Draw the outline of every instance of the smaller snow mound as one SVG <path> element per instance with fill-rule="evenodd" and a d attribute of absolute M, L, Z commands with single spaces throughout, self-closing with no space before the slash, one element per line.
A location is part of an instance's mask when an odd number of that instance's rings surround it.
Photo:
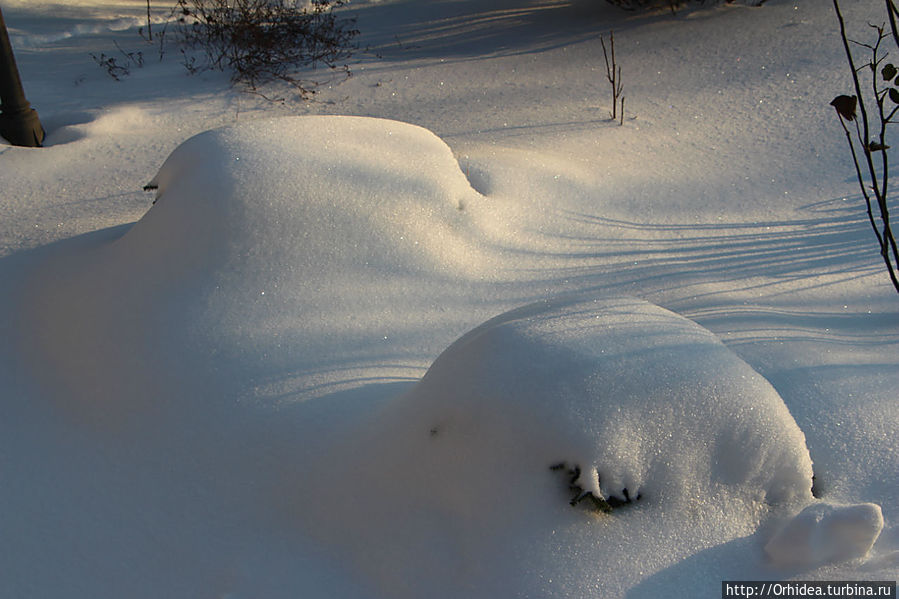
<path fill-rule="evenodd" d="M 583 468 L 578 484 L 586 491 L 599 491 L 605 498 L 646 493 L 678 502 L 730 487 L 756 501 L 783 502 L 810 497 L 811 466 L 804 438 L 775 389 L 708 331 L 693 322 L 647 302 L 628 298 L 568 303 L 546 302 L 518 309 L 491 320 L 462 337 L 438 357 L 408 401 L 427 404 L 435 426 L 451 428 L 475 419 L 474 414 L 528 415 L 562 436 L 556 448 L 546 448 L 547 457 Z"/>
<path fill-rule="evenodd" d="M 769 503 L 807 504 L 811 499 L 812 467 L 803 435 L 776 391 L 706 329 L 678 315 L 641 300 L 622 298 L 539 302 L 498 316 L 461 337 L 438 357 L 421 381 L 355 434 L 346 437 L 320 461 L 319 470 L 297 472 L 298 481 L 318 481 L 296 491 L 297 510 L 313 535 L 350 555 L 386 597 L 446 596 L 512 596 L 555 581 L 552 596 L 605 596 L 614 573 L 636 564 L 648 568 L 754 532 Z"/>
<path fill-rule="evenodd" d="M 816 503 L 807 507 L 785 525 L 765 546 L 765 551 L 776 565 L 790 567 L 813 567 L 865 557 L 870 551 L 883 529 L 884 521 L 880 506 L 870 503 L 841 506 L 828 503 Z"/>

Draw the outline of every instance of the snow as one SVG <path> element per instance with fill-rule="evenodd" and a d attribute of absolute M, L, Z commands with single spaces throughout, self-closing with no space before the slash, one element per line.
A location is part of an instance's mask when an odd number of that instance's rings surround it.
<path fill-rule="evenodd" d="M 14 597 L 718 597 L 722 580 L 894 580 L 899 569 L 897 407 L 899 331 L 896 298 L 880 263 L 829 98 L 847 90 L 845 66 L 829 1 L 693 7 L 677 13 L 623 13 L 602 2 L 361 2 L 348 6 L 363 33 L 351 80 L 323 81 L 316 102 L 278 105 L 229 88 L 222 73 L 186 77 L 173 48 L 161 59 L 136 33 L 147 17 L 143 0 L 8 0 L 2 4 L 27 94 L 48 131 L 44 149 L 0 148 L 0 595 Z M 613 28 L 624 77 L 628 113 L 622 126 L 607 120 L 608 91 L 599 37 Z M 88 55 L 119 53 L 114 44 L 145 55 L 144 65 L 116 83 Z M 842 7 L 860 39 L 883 5 L 865 0 Z"/>
<path fill-rule="evenodd" d="M 343 548 L 379 585 L 380 596 L 405 597 L 508 593 L 519 597 L 540 588 L 540 596 L 588 596 L 624 566 L 669 560 L 683 551 L 683 522 L 690 522 L 705 544 L 751 534 L 773 506 L 800 506 L 811 502 L 812 467 L 803 436 L 779 396 L 768 383 L 701 326 L 646 302 L 627 298 L 539 302 L 501 315 L 465 334 L 438 357 L 420 382 L 322 459 L 327 471 L 312 476 L 325 484 L 299 491 L 300 511 L 315 535 L 325 543 L 335 530 L 353 531 L 354 542 Z M 607 515 L 591 516 L 588 510 L 572 508 L 564 474 L 551 471 L 554 464 L 566 464 L 579 469 L 578 487 L 599 497 L 634 500 Z M 389 553 L 371 555 L 382 539 L 391 539 Z M 542 588 L 547 580 L 563 581 L 561 589 Z M 396 522 L 404 522 L 402 535 L 395 535 Z M 434 575 L 414 576 L 421 566 Z M 655 538 L 651 549 L 642 540 Z"/>
<path fill-rule="evenodd" d="M 776 392 L 756 373 L 711 334 L 694 323 L 651 304 L 630 298 L 537 304 L 497 317 L 465 335 L 442 354 L 412 393 L 411 401 L 432 404 L 430 417 L 439 420 L 432 426 L 453 428 L 456 418 L 467 419 L 485 405 L 513 421 L 520 411 L 535 421 L 515 437 L 528 438 L 539 427 L 551 432 L 561 452 L 549 461 L 577 464 L 591 472 L 598 472 L 602 496 L 623 496 L 622 490 L 657 498 L 657 502 L 678 504 L 718 493 L 721 485 L 742 485 L 738 495 L 745 499 L 775 503 L 811 498 L 811 465 L 803 436 Z M 474 418 L 479 423 L 491 421 L 487 414 Z M 553 448 L 540 448 L 551 457 Z M 641 373 L 630 378 L 620 373 Z"/>
<path fill-rule="evenodd" d="M 835 561 L 845 561 L 866 557 L 883 528 L 883 517 L 879 505 L 867 503 L 850 506 L 836 506 L 828 504 L 816 504 L 808 506 L 793 519 L 765 545 L 765 550 L 776 563 L 812 567 Z"/>

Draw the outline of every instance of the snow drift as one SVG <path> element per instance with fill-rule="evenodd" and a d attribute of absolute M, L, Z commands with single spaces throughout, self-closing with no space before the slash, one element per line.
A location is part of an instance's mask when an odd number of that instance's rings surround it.
<path fill-rule="evenodd" d="M 49 260 L 30 281 L 25 297 L 36 298 L 24 311 L 32 367 L 43 375 L 53 421 L 63 433 L 65 450 L 44 458 L 77 498 L 70 509 L 92 525 L 69 524 L 84 545 L 98 548 L 102 556 L 89 565 L 66 552 L 66 574 L 80 579 L 83 596 L 98 596 L 90 581 L 112 581 L 123 596 L 156 596 L 174 588 L 194 597 L 211 588 L 223 595 L 375 597 L 614 597 L 707 550 L 745 542 L 736 566 L 716 557 L 716 573 L 729 564 L 737 573 L 758 572 L 768 559 L 805 566 L 865 556 L 884 524 L 878 507 L 867 504 L 845 508 L 812 503 L 812 466 L 804 436 L 775 389 L 707 330 L 688 319 L 638 298 L 574 296 L 527 305 L 487 321 L 450 345 L 408 392 L 391 397 L 356 382 L 360 401 L 312 400 L 286 388 L 276 409 L 256 401 L 259 383 L 287 371 L 300 389 L 314 387 L 327 369 L 344 368 L 359 356 L 390 365 L 397 353 L 381 342 L 406 322 L 410 305 L 427 307 L 417 324 L 420 335 L 430 336 L 449 289 L 495 276 L 499 250 L 484 243 L 488 199 L 473 189 L 446 144 L 425 129 L 392 121 L 352 117 L 304 117 L 253 122 L 197 135 L 176 149 L 154 177 L 158 201 L 136 225 L 86 240 L 67 257 Z M 126 544 L 134 569 L 107 571 L 102 557 L 118 555 Z M 167 581 L 175 549 L 185 564 L 198 559 L 204 566 Z M 29 493 L 52 498 L 51 487 L 21 491 L 15 500 L 26 505 Z M 118 534 L 107 512 L 130 524 L 129 535 Z M 787 524 L 773 537 L 761 526 L 772 518 Z M 608 514 L 588 509 L 604 501 L 618 506 Z M 374 379 L 370 367 L 358 366 L 358 382 Z M 56 420 L 55 410 L 77 418 Z"/>
<path fill-rule="evenodd" d="M 399 327 L 405 315 L 393 312 L 399 300 L 412 296 L 429 280 L 459 281 L 482 276 L 491 263 L 490 253 L 472 241 L 476 226 L 471 213 L 484 198 L 471 188 L 448 146 L 428 130 L 395 121 L 350 117 L 300 117 L 258 121 L 206 132 L 187 140 L 170 155 L 150 184 L 158 189 L 154 206 L 118 240 L 104 241 L 84 255 L 50 266 L 31 292 L 38 300 L 30 310 L 41 337 L 53 340 L 42 348 L 64 387 L 75 397 L 104 395 L 131 402 L 173 395 L 171 380 L 217 386 L 220 393 L 249 388 L 272 373 L 291 371 L 297 364 L 322 369 L 349 362 L 362 345 L 381 342 L 383 329 Z M 164 348 L 182 348 L 176 354 Z"/>
<path fill-rule="evenodd" d="M 439 356 L 420 383 L 322 461 L 327 468 L 314 476 L 320 483 L 299 490 L 300 510 L 310 529 L 325 544 L 337 529 L 353 536 L 342 545 L 387 597 L 523 595 L 538 586 L 541 596 L 588 596 L 592 589 L 611 588 L 612 573 L 664 559 L 686 549 L 686 529 L 701 530 L 706 542 L 723 542 L 752 532 L 773 504 L 804 505 L 811 500 L 812 467 L 803 435 L 773 387 L 706 330 L 691 321 L 649 303 L 631 298 L 580 299 L 539 302 L 494 318 L 459 339 Z M 589 501 L 572 507 L 568 484 L 573 482 L 581 490 L 620 505 L 609 515 L 590 516 Z M 657 551 L 648 551 L 641 538 L 656 536 Z"/>
<path fill-rule="evenodd" d="M 693 322 L 647 302 L 633 299 L 593 299 L 582 301 L 546 301 L 506 313 L 471 331 L 442 353 L 408 400 L 434 405 L 433 428 L 454 430 L 485 408 L 492 411 L 474 419 L 480 423 L 514 422 L 524 417 L 534 419 L 534 427 L 556 431 L 558 449 L 546 448 L 547 459 L 579 465 L 584 472 L 584 488 L 604 497 L 643 494 L 665 501 L 685 501 L 701 495 L 713 495 L 732 485 L 750 500 L 778 503 L 809 498 L 812 473 L 804 437 L 775 389 L 709 332 Z"/>

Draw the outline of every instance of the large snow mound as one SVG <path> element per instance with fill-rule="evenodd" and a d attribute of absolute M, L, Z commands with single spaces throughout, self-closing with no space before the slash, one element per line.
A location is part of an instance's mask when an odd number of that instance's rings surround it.
<path fill-rule="evenodd" d="M 259 120 L 197 134 L 176 148 L 150 183 L 157 188 L 155 205 L 122 236 L 50 266 L 29 293 L 38 299 L 31 308 L 39 340 L 53 340 L 39 349 L 70 395 L 115 398 L 116 402 L 174 396 L 173 380 L 192 381 L 206 388 L 217 383 L 220 392 L 293 371 L 299 365 L 323 370 L 351 363 L 359 348 L 384 341 L 385 332 L 402 324 L 403 313 L 390 313 L 430 281 L 474 280 L 488 272 L 492 258 L 476 241 L 474 212 L 484 197 L 472 188 L 449 147 L 433 133 L 413 125 L 375 118 L 307 116 Z"/>
<path fill-rule="evenodd" d="M 411 272 L 447 270 L 456 273 L 477 264 L 476 249 L 465 236 L 465 208 L 479 196 L 471 187 L 448 146 L 429 130 L 396 121 L 361 117 L 309 116 L 256 121 L 203 133 L 184 142 L 165 162 L 151 184 L 159 187 L 157 204 L 127 236 L 135 246 L 149 237 L 171 239 L 173 254 L 192 246 L 195 259 L 238 264 L 244 277 L 261 267 L 264 272 L 256 274 L 261 287 L 278 287 L 270 265 L 292 264 L 291 273 L 276 273 L 322 281 L 339 269 L 349 269 L 352 275 L 367 280 L 402 268 Z"/>
<path fill-rule="evenodd" d="M 702 326 L 655 305 L 633 298 L 548 300 L 505 313 L 470 331 L 445 350 L 414 389 L 386 407 L 380 417 L 337 447 L 307 479 L 321 481 L 298 490 L 299 514 L 323 544 L 350 535 L 351 542 L 337 542 L 375 582 L 385 596 L 516 596 L 604 596 L 602 589 L 615 589 L 616 575 L 641 577 L 634 567 L 651 567 L 681 554 L 750 534 L 773 505 L 801 507 L 811 501 L 812 467 L 804 436 L 773 387 Z M 591 509 L 592 500 L 570 505 L 574 492 L 620 503 L 609 515 Z M 643 538 L 655 538 L 651 551 Z M 759 544 L 754 560 L 764 555 Z"/>

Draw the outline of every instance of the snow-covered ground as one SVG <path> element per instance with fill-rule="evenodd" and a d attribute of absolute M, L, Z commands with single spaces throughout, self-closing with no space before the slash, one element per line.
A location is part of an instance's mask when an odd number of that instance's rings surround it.
<path fill-rule="evenodd" d="M 147 20 L 144 0 L 0 0 L 28 96 L 49 134 L 43 149 L 0 148 L 0 597 L 266 597 L 719 597 L 722 580 L 895 580 L 899 571 L 899 392 L 899 302 L 881 265 L 830 99 L 850 88 L 831 2 L 770 0 L 761 8 L 724 4 L 653 14 L 621 12 L 598 0 L 361 0 L 348 7 L 362 33 L 349 81 L 323 80 L 315 102 L 278 105 L 230 88 L 220 72 L 186 76 L 174 46 L 162 57 L 136 33 Z M 627 99 L 624 125 L 612 123 L 600 37 L 613 30 Z M 843 9 L 858 39 L 883 18 L 878 0 L 845 0 Z M 120 82 L 108 77 L 89 54 L 125 57 L 116 46 L 145 56 Z M 168 10 L 153 13 L 157 33 Z"/>

